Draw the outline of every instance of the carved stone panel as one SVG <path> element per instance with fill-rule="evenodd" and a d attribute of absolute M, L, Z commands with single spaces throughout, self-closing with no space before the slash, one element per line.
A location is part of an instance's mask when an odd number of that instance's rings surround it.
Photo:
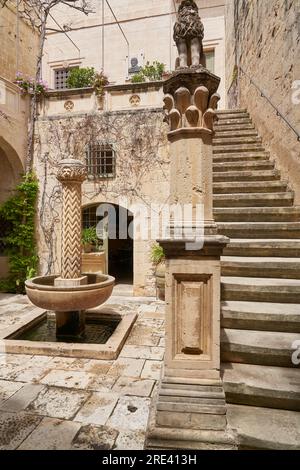
<path fill-rule="evenodd" d="M 188 275 L 179 274 L 181 275 L 174 275 L 176 312 L 175 316 L 176 320 L 176 334 L 177 342 L 175 355 L 183 355 L 196 356 L 200 359 L 207 361 L 211 359 L 212 316 L 212 307 L 213 303 L 212 294 L 212 276 L 208 274 L 198 275 L 186 274 Z"/>

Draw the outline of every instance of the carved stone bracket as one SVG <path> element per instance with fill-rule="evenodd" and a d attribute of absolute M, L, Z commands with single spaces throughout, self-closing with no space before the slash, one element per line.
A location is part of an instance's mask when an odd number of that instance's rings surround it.
<path fill-rule="evenodd" d="M 172 131 L 183 128 L 202 128 L 212 131 L 214 120 L 216 117 L 217 104 L 220 99 L 220 94 L 215 93 L 210 96 L 209 90 L 204 86 L 198 86 L 192 95 L 188 88 L 184 87 L 180 87 L 174 92 L 174 97 L 170 94 L 166 94 L 164 98 L 164 108 L 166 112 L 167 119 L 170 125 L 170 130 Z"/>

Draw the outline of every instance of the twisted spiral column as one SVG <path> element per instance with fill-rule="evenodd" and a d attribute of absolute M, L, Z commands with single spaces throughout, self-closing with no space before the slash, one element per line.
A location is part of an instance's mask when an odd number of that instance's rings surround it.
<path fill-rule="evenodd" d="M 86 167 L 81 161 L 71 159 L 61 161 L 57 176 L 57 179 L 62 183 L 63 191 L 62 231 L 61 279 L 71 280 L 81 278 L 81 239 L 82 221 L 81 208 L 82 192 L 81 188 L 83 183 L 87 176 Z"/>

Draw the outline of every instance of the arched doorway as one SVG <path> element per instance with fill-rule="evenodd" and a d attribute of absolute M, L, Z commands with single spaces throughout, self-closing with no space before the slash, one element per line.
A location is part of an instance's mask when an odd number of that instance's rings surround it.
<path fill-rule="evenodd" d="M 0 136 L 0 205 L 6 201 L 12 194 L 20 180 L 23 169 L 21 162 L 17 154 L 11 146 Z M 2 241 L 1 242 L 2 237 L 6 236 L 9 230 L 9 226 L 0 218 L 0 278 L 5 278 L 8 273 L 8 260 L 5 254 L 5 247 Z"/>
<path fill-rule="evenodd" d="M 102 203 L 89 206 L 83 209 L 83 229 L 95 228 L 98 227 L 98 236 L 100 239 L 100 243 L 98 247 L 94 247 L 95 252 L 102 250 L 106 256 L 106 268 L 108 273 L 116 278 L 116 284 L 133 284 L 133 275 L 134 245 L 133 238 L 127 235 L 132 229 L 133 219 L 133 215 L 124 207 L 114 204 L 109 204 L 109 209 L 107 203 Z"/>
<path fill-rule="evenodd" d="M 18 183 L 22 172 L 22 167 L 16 168 L 14 167 L 5 151 L 2 147 L 0 142 L 0 204 L 7 200 L 10 196 Z"/>

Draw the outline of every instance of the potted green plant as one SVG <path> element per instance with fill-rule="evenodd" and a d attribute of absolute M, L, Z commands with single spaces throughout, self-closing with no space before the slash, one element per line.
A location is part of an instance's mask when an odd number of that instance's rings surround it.
<path fill-rule="evenodd" d="M 69 89 L 86 88 L 91 87 L 91 89 L 94 85 L 95 78 L 96 74 L 95 69 L 92 67 L 80 68 L 75 67 L 70 70 L 67 80 L 67 88 Z"/>
<path fill-rule="evenodd" d="M 83 249 L 84 253 L 90 253 L 93 251 L 93 247 L 96 251 L 99 243 L 99 240 L 97 234 L 96 227 L 89 227 L 82 230 L 82 241 Z"/>
<path fill-rule="evenodd" d="M 141 69 L 138 73 L 134 74 L 132 78 L 132 83 L 141 83 L 145 82 L 158 81 L 162 80 L 165 69 L 165 65 L 164 64 L 157 61 L 154 61 L 151 65 L 149 61 L 144 67 L 142 67 Z"/>
<path fill-rule="evenodd" d="M 156 243 L 152 245 L 151 252 L 151 260 L 155 267 L 155 273 L 154 273 L 156 281 L 156 285 L 158 296 L 160 300 L 165 300 L 165 257 L 163 248 L 158 244 Z"/>

